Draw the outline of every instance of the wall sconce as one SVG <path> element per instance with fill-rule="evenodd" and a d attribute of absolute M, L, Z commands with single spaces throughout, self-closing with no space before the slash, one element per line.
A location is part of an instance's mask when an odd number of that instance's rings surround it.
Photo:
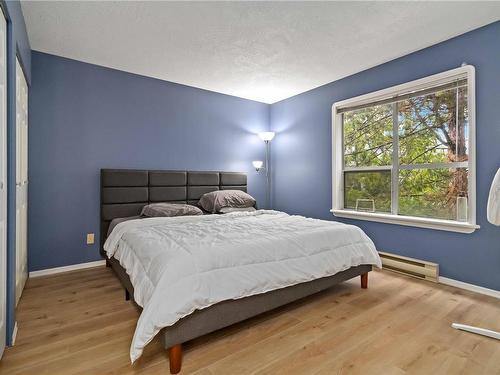
<path fill-rule="evenodd" d="M 260 170 L 263 166 L 263 161 L 253 161 L 252 163 L 256 171 L 259 172 Z"/>
<path fill-rule="evenodd" d="M 270 192 L 271 188 L 270 173 L 271 168 L 269 159 L 270 155 L 270 142 L 275 138 L 275 132 L 262 132 L 258 134 L 261 139 L 265 142 L 266 148 L 265 167 L 262 161 L 253 161 L 252 163 L 258 173 L 261 169 L 265 169 L 266 173 L 266 208 L 270 208 Z"/>

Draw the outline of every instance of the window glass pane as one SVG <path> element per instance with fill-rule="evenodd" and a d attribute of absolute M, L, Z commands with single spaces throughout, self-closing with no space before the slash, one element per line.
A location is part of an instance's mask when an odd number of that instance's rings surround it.
<path fill-rule="evenodd" d="M 391 212 L 391 171 L 377 171 L 375 172 L 344 172 L 344 208 L 368 212 Z"/>
<path fill-rule="evenodd" d="M 346 167 L 365 166 L 371 166 L 392 165 L 392 134 L 393 130 L 392 115 L 392 105 L 389 104 L 370 107 L 344 113 L 343 118 L 344 156 L 344 163 Z"/>
<path fill-rule="evenodd" d="M 415 97 L 398 102 L 399 152 L 400 164 L 431 163 L 443 163 L 467 160 L 468 117 L 467 108 L 467 87 L 462 87 L 458 89 L 443 90 L 431 94 Z"/>
<path fill-rule="evenodd" d="M 400 170 L 399 179 L 399 214 L 409 216 L 416 216 L 452 220 L 467 221 L 468 170 L 465 168 L 451 169 L 422 169 Z"/>
<path fill-rule="evenodd" d="M 468 151 L 469 129 L 468 117 L 467 96 L 467 87 L 462 87 L 458 89 L 458 127 L 457 131 L 458 133 L 456 143 L 457 141 L 457 153 L 456 160 L 457 162 L 468 161 Z"/>

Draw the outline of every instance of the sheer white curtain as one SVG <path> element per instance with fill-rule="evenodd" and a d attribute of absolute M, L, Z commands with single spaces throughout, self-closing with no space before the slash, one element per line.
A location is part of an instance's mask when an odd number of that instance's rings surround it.
<path fill-rule="evenodd" d="M 494 178 L 491 186 L 488 200 L 487 213 L 487 218 L 489 222 L 495 225 L 500 226 L 500 168 L 499 168 Z M 500 332 L 498 332 L 483 328 L 466 325 L 456 323 L 452 323 L 452 327 L 458 329 L 481 335 L 493 338 L 500 340 Z"/>
<path fill-rule="evenodd" d="M 494 178 L 491 186 L 488 200 L 487 213 L 487 218 L 489 222 L 495 225 L 500 226 L 500 168 L 499 168 Z"/>

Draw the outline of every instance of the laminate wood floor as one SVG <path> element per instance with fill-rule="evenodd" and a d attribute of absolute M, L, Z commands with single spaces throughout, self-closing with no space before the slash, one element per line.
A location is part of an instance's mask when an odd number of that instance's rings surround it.
<path fill-rule="evenodd" d="M 500 301 L 496 299 L 383 271 L 370 272 L 369 290 L 360 289 L 358 278 L 306 299 L 186 344 L 182 374 L 212 375 L 225 374 L 431 374 L 500 374 L 500 341 L 451 329 L 450 324 L 455 321 L 500 330 Z M 0 365 L 0 374 L 70 375 L 75 374 L 168 374 L 168 358 L 157 338 L 146 349 L 142 358 L 133 366 L 129 364 L 129 347 L 139 312 L 133 303 L 124 301 L 124 292 L 110 269 L 100 267 L 29 280 L 18 307 L 17 319 L 19 327 L 16 345 L 6 350 Z"/>

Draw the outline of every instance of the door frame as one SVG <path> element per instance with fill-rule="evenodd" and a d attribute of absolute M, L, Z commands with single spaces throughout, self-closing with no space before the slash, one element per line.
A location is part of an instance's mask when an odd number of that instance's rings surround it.
<path fill-rule="evenodd" d="M 4 247 L 4 253 L 0 253 L 2 269 L 0 269 L 0 286 L 3 290 L 3 299 L 0 303 L 0 307 L 3 311 L 0 312 L 3 316 L 3 326 L 0 330 L 0 359 L 2 356 L 6 345 L 7 345 L 10 334 L 9 329 L 9 302 L 8 277 L 7 273 L 9 268 L 8 263 L 9 259 L 8 252 L 8 228 L 9 224 L 8 215 L 8 200 L 9 176 L 8 151 L 9 123 L 8 98 L 10 93 L 8 59 L 8 54 L 9 48 L 8 43 L 9 37 L 8 16 L 5 11 L 4 7 L 0 7 L 0 13 L 5 23 L 4 38 L 4 56 L 5 60 L 4 65 L 5 73 L 4 92 L 4 109 L 5 113 L 2 116 L 2 122 L 4 122 L 0 131 L 2 138 L 2 153 L 1 157 L 2 169 L 0 179 L 2 184 L 0 196 L 0 203 L 3 207 L 2 218 L 5 222 L 4 235 L 2 247 Z"/>
<path fill-rule="evenodd" d="M 16 57 L 19 56 L 19 60 L 26 77 L 30 77 L 26 73 L 25 62 L 22 57 L 22 53 L 15 38 L 14 29 L 11 16 L 5 0 L 0 0 L 0 6 L 3 11 L 7 24 L 7 48 L 6 52 L 7 62 L 7 307 L 7 317 L 6 342 L 7 346 L 13 345 L 16 324 L 15 317 L 15 303 L 16 293 L 15 289 L 16 277 L 16 240 L 15 215 L 16 197 L 15 192 L 16 162 L 15 158 L 16 154 L 16 136 L 15 132 L 16 118 L 16 113 L 15 109 L 16 103 Z M 31 82 L 28 78 L 27 82 L 29 91 Z"/>

